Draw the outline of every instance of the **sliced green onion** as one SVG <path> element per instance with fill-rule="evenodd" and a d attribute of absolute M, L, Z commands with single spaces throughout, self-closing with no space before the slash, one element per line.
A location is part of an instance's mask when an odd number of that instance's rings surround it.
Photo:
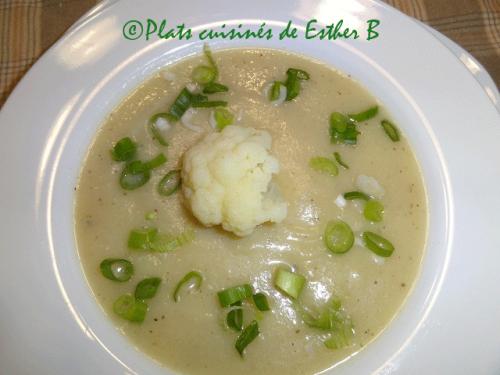
<path fill-rule="evenodd" d="M 282 268 L 278 268 L 277 272 L 275 277 L 274 284 L 277 288 L 292 298 L 297 299 L 299 296 L 304 286 L 306 281 L 305 277 L 299 274 L 294 273 Z"/>
<path fill-rule="evenodd" d="M 190 106 L 192 99 L 192 95 L 187 88 L 183 88 L 171 106 L 168 113 L 177 121 L 181 118 Z"/>
<path fill-rule="evenodd" d="M 348 169 L 349 169 L 349 167 L 341 158 L 340 154 L 338 152 L 334 152 L 334 157 L 338 164 L 342 166 L 343 168 Z"/>
<path fill-rule="evenodd" d="M 190 285 L 192 285 L 198 290 L 200 289 L 203 279 L 202 275 L 199 272 L 195 271 L 191 271 L 186 274 L 178 283 L 174 291 L 173 296 L 175 302 L 178 302 L 180 298 L 179 293 L 183 287 L 187 286 L 188 284 L 193 283 Z"/>
<path fill-rule="evenodd" d="M 113 306 L 113 310 L 115 314 L 126 320 L 133 322 L 143 322 L 148 309 L 148 305 L 144 302 L 136 299 L 130 294 L 120 296 L 114 303 Z"/>
<path fill-rule="evenodd" d="M 395 125 L 394 125 L 390 122 L 388 120 L 384 120 L 380 123 L 388 137 L 394 142 L 398 142 L 400 139 L 399 132 Z"/>
<path fill-rule="evenodd" d="M 228 91 L 228 87 L 222 84 L 214 82 L 213 82 L 204 86 L 203 91 L 204 94 L 211 94 L 215 93 L 226 92 Z"/>
<path fill-rule="evenodd" d="M 150 244 L 150 250 L 156 252 L 170 252 L 178 248 L 191 242 L 195 237 L 193 229 L 188 229 L 179 235 L 175 236 L 167 234 L 158 234 L 155 236 Z"/>
<path fill-rule="evenodd" d="M 307 312 L 303 312 L 303 318 L 305 323 L 310 327 L 318 329 L 330 333 L 329 338 L 326 339 L 324 343 L 327 348 L 332 349 L 339 349 L 350 345 L 350 341 L 354 333 L 351 318 L 347 315 L 342 307 L 340 300 L 336 298 L 332 298 L 324 307 L 320 313 L 315 317 Z"/>
<path fill-rule="evenodd" d="M 143 162 L 137 160 L 129 163 L 125 166 L 121 174 L 119 182 L 121 187 L 126 190 L 133 190 L 138 188 L 142 186 L 148 182 L 150 178 L 150 170 L 144 166 Z"/>
<path fill-rule="evenodd" d="M 149 161 L 145 162 L 138 160 L 133 161 L 127 164 L 124 168 L 121 174 L 120 179 L 120 184 L 123 189 L 129 190 L 133 190 L 138 188 L 142 186 L 148 182 L 150 178 L 150 171 L 155 168 L 165 163 L 168 159 L 161 153 Z"/>
<path fill-rule="evenodd" d="M 287 71 L 287 76 L 288 74 L 292 74 L 294 75 L 300 80 L 308 80 L 310 79 L 310 75 L 305 71 L 300 69 L 293 68 L 289 68 Z"/>
<path fill-rule="evenodd" d="M 181 177 L 180 170 L 172 170 L 167 173 L 160 181 L 157 189 L 159 194 L 163 196 L 170 196 L 178 190 L 181 185 Z"/>
<path fill-rule="evenodd" d="M 110 280 L 120 282 L 124 282 L 129 280 L 132 276 L 134 272 L 134 268 L 131 262 L 127 260 L 123 259 L 113 258 L 109 258 L 104 260 L 100 264 L 100 269 L 103 276 Z"/>
<path fill-rule="evenodd" d="M 168 252 L 173 250 L 190 242 L 194 239 L 194 232 L 190 229 L 177 236 L 159 233 L 156 228 L 148 228 L 146 229 L 142 229 L 132 230 L 129 235 L 128 242 L 128 247 L 132 249 L 159 252 Z"/>
<path fill-rule="evenodd" d="M 300 85 L 300 81 L 297 77 L 296 75 L 290 74 L 289 74 L 285 84 L 287 90 L 287 94 L 285 99 L 286 101 L 290 101 L 297 97 L 299 95 L 301 86 Z"/>
<path fill-rule="evenodd" d="M 145 168 L 146 168 L 149 170 L 155 169 L 156 168 L 167 162 L 167 160 L 166 156 L 162 153 L 161 153 L 157 155 L 157 156 L 150 160 L 146 162 L 143 162 Z"/>
<path fill-rule="evenodd" d="M 259 311 L 269 311 L 270 309 L 266 295 L 263 293 L 257 293 L 252 296 L 253 301 L 255 305 Z"/>
<path fill-rule="evenodd" d="M 259 335 L 259 329 L 257 321 L 254 320 L 246 327 L 237 339 L 235 346 L 236 349 L 241 356 L 243 356 L 244 351 L 247 346 Z"/>
<path fill-rule="evenodd" d="M 348 118 L 342 114 L 338 112 L 333 112 L 330 117 L 330 126 L 334 128 L 336 132 L 340 133 L 344 133 L 346 131 L 348 123 Z"/>
<path fill-rule="evenodd" d="M 228 103 L 225 101 L 218 100 L 216 101 L 200 101 L 192 102 L 191 106 L 194 108 L 203 108 L 222 107 L 226 107 Z"/>
<path fill-rule="evenodd" d="M 338 168 L 334 162 L 334 161 L 324 157 L 314 157 L 310 159 L 309 166 L 313 169 L 320 172 L 326 173 L 332 176 L 337 176 L 338 174 Z"/>
<path fill-rule="evenodd" d="M 214 118 L 216 127 L 219 131 L 223 130 L 226 126 L 231 125 L 234 121 L 234 116 L 230 111 L 225 108 L 216 108 L 214 111 Z"/>
<path fill-rule="evenodd" d="M 338 333 L 333 333 L 328 339 L 324 341 L 324 345 L 329 349 L 341 349 L 346 347 L 350 345 L 349 336 L 352 336 L 352 332 L 350 335 L 345 333 L 343 331 Z"/>
<path fill-rule="evenodd" d="M 214 68 L 212 67 L 207 66 L 203 65 L 200 65 L 195 68 L 192 73 L 192 79 L 197 83 L 204 85 L 211 83 L 215 80 L 216 76 L 216 72 Z"/>
<path fill-rule="evenodd" d="M 278 81 L 275 81 L 271 87 L 271 88 L 269 91 L 269 99 L 270 101 L 274 101 L 278 100 L 280 95 L 281 89 L 282 86 L 286 86 L 284 84 Z"/>
<path fill-rule="evenodd" d="M 367 121 L 368 120 L 374 117 L 378 114 L 378 109 L 379 109 L 377 105 L 376 105 L 364 111 L 356 114 L 349 114 L 348 117 L 357 122 Z"/>
<path fill-rule="evenodd" d="M 128 161 L 134 158 L 137 148 L 136 144 L 128 137 L 125 137 L 118 141 L 115 145 L 111 151 L 112 158 L 116 161 Z"/>
<path fill-rule="evenodd" d="M 338 254 L 344 253 L 351 249 L 354 243 L 354 235 L 351 229 L 348 224 L 340 220 L 335 221 L 330 221 L 327 225 L 325 230 L 323 239 L 326 246 L 331 252 Z"/>
<path fill-rule="evenodd" d="M 365 203 L 365 204 L 363 213 L 365 218 L 370 221 L 375 222 L 379 222 L 383 220 L 384 207 L 380 201 L 375 200 L 371 200 Z"/>
<path fill-rule="evenodd" d="M 227 316 L 226 317 L 226 322 L 229 327 L 234 330 L 238 332 L 242 331 L 243 327 L 243 311 L 241 308 L 237 308 L 228 312 Z"/>
<path fill-rule="evenodd" d="M 313 317 L 310 313 L 306 312 L 303 313 L 303 318 L 305 323 L 310 327 L 315 328 L 326 331 L 337 331 L 341 328 L 346 325 L 351 326 L 351 322 L 349 317 L 345 313 L 342 308 L 341 301 L 337 298 L 334 297 L 324 306 L 322 310 L 317 316 L 318 317 Z"/>
<path fill-rule="evenodd" d="M 331 142 L 337 144 L 348 144 L 352 145 L 357 143 L 357 136 L 359 133 L 356 128 L 356 124 L 346 116 L 338 112 L 333 112 L 330 117 L 330 125 L 329 130 Z"/>
<path fill-rule="evenodd" d="M 208 96 L 200 94 L 191 94 L 191 107 L 193 103 L 199 103 L 208 101 Z"/>
<path fill-rule="evenodd" d="M 135 290 L 135 298 L 139 300 L 149 299 L 154 297 L 156 293 L 161 282 L 161 278 L 157 277 L 150 277 L 152 278 L 147 278 L 138 283 Z"/>
<path fill-rule="evenodd" d="M 151 243 L 158 233 L 158 230 L 155 228 L 148 228 L 144 229 L 139 229 L 130 231 L 128 239 L 128 247 L 132 249 L 141 250 L 150 250 Z"/>
<path fill-rule="evenodd" d="M 344 199 L 349 200 L 363 200 L 368 201 L 372 198 L 366 194 L 362 192 L 358 191 L 350 191 L 352 192 L 347 192 L 343 194 Z"/>
<path fill-rule="evenodd" d="M 253 288 L 248 284 L 243 284 L 220 291 L 217 293 L 220 305 L 223 307 L 229 306 L 235 303 L 246 299 L 252 297 L 253 293 Z"/>
<path fill-rule="evenodd" d="M 214 80 L 217 78 L 218 74 L 218 69 L 214 59 L 212 55 L 212 53 L 208 45 L 209 44 L 205 44 L 203 49 L 205 56 L 207 59 L 209 63 L 209 64 L 215 72 L 215 76 Z"/>
<path fill-rule="evenodd" d="M 145 219 L 148 220 L 155 220 L 157 218 L 158 214 L 156 211 L 152 211 L 145 214 Z"/>
<path fill-rule="evenodd" d="M 150 118 L 148 122 L 149 124 L 150 129 L 154 139 L 155 139 L 163 146 L 168 146 L 168 142 L 167 141 L 162 133 L 162 130 L 158 128 L 157 124 L 157 120 L 161 118 L 161 119 L 165 120 L 168 124 L 170 124 L 176 121 L 175 117 L 169 113 L 157 113 Z"/>
<path fill-rule="evenodd" d="M 287 88 L 287 92 L 286 101 L 290 101 L 297 97 L 300 92 L 301 86 L 300 81 L 304 80 L 308 80 L 310 78 L 308 73 L 304 71 L 299 69 L 289 68 L 286 73 L 288 78 L 284 84 Z"/>
<path fill-rule="evenodd" d="M 365 231 L 362 236 L 366 247 L 372 251 L 376 254 L 382 257 L 387 257 L 391 256 L 395 248 L 392 243 L 383 237 L 375 233 L 369 231 Z"/>

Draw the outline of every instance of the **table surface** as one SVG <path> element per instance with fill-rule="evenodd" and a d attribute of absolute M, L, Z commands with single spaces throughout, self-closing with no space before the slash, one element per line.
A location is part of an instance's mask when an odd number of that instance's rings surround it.
<path fill-rule="evenodd" d="M 47 49 L 81 16 L 99 1 L 93 0 L 0 0 L 0 108 L 16 84 L 43 52 Z M 499 87 L 500 83 L 500 0 L 387 0 L 386 2 L 407 14 L 424 22 L 450 38 L 478 59 L 488 71 Z"/>

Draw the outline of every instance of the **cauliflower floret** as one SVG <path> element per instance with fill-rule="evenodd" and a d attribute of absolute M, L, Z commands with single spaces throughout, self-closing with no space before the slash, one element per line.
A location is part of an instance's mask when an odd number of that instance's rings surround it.
<path fill-rule="evenodd" d="M 233 125 L 227 127 L 221 132 L 209 134 L 185 153 L 182 170 L 182 189 L 188 205 L 196 218 L 207 227 L 222 224 L 223 228 L 240 236 L 250 235 L 257 225 L 268 221 L 281 222 L 287 215 L 287 204 L 271 180 L 273 175 L 279 172 L 279 161 L 269 154 L 272 140 L 269 132 Z"/>

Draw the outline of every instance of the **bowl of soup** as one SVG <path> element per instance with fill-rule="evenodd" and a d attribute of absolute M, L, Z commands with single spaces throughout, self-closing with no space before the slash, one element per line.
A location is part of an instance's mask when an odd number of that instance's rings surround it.
<path fill-rule="evenodd" d="M 290 374 L 318 373 L 355 355 L 379 336 L 397 314 L 415 284 L 425 251 L 428 222 L 428 202 L 423 176 L 411 146 L 387 107 L 351 77 L 319 61 L 277 49 L 239 48 L 212 51 L 205 45 L 205 51 L 159 70 L 133 91 L 105 118 L 84 159 L 75 191 L 75 231 L 80 259 L 88 282 L 103 311 L 132 344 L 166 368 L 186 374 L 260 373 L 273 374 L 283 370 Z"/>

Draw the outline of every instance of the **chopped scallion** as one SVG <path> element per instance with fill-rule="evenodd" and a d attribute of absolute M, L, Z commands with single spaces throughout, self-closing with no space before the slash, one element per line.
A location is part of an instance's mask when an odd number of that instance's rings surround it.
<path fill-rule="evenodd" d="M 161 153 L 149 161 L 145 162 L 138 160 L 133 161 L 127 164 L 124 168 L 121 174 L 120 179 L 120 184 L 123 189 L 129 190 L 133 190 L 138 188 L 142 186 L 148 182 L 150 178 L 150 171 L 155 168 L 161 165 L 167 161 L 167 158 Z"/>
<path fill-rule="evenodd" d="M 252 296 L 253 300 L 255 305 L 259 311 L 269 311 L 270 309 L 266 295 L 263 293 L 257 293 Z"/>
<path fill-rule="evenodd" d="M 383 220 L 384 207 L 380 201 L 375 200 L 371 200 L 365 203 L 365 204 L 363 213 L 365 218 L 370 221 L 375 222 L 379 222 Z"/>
<path fill-rule="evenodd" d="M 181 118 L 190 106 L 192 99 L 192 94 L 186 89 L 188 88 L 183 88 L 171 106 L 168 113 L 177 121 Z"/>
<path fill-rule="evenodd" d="M 191 271 L 186 274 L 178 283 L 174 291 L 173 296 L 175 302 L 178 302 L 180 298 L 179 294 L 182 288 L 188 286 L 188 284 L 191 285 L 198 290 L 200 289 L 203 279 L 202 275 L 199 272 L 195 271 Z"/>
<path fill-rule="evenodd" d="M 298 298 L 304 286 L 306 281 L 305 277 L 299 274 L 294 273 L 282 268 L 278 268 L 275 277 L 274 284 L 278 289 L 294 299 Z"/>
<path fill-rule="evenodd" d="M 130 294 L 120 296 L 114 303 L 113 306 L 113 310 L 117 315 L 126 320 L 133 322 L 143 322 L 148 309 L 148 305 L 144 302 L 136 299 Z"/>
<path fill-rule="evenodd" d="M 208 96 L 200 94 L 191 94 L 191 107 L 193 103 L 197 103 L 204 102 L 208 101 Z"/>
<path fill-rule="evenodd" d="M 332 143 L 341 144 L 348 144 L 352 145 L 357 143 L 357 136 L 359 133 L 356 128 L 356 124 L 350 119 L 346 116 L 338 112 L 333 112 L 330 117 L 330 125 L 329 129 L 330 137 Z"/>
<path fill-rule="evenodd" d="M 375 233 L 369 231 L 365 231 L 362 236 L 366 247 L 372 251 L 376 254 L 382 257 L 387 257 L 391 256 L 395 248 L 392 243 L 383 237 Z"/>
<path fill-rule="evenodd" d="M 207 66 L 203 65 L 200 65 L 195 68 L 192 73 L 192 79 L 197 83 L 204 85 L 212 83 L 215 80 L 216 76 L 216 70 L 212 67 Z"/>
<path fill-rule="evenodd" d="M 283 84 L 287 87 L 287 92 L 286 101 L 290 101 L 297 97 L 300 92 L 301 86 L 300 81 L 304 80 L 308 80 L 310 78 L 308 73 L 304 71 L 299 69 L 289 68 L 286 73 L 287 73 L 287 81 Z"/>
<path fill-rule="evenodd" d="M 228 91 L 228 87 L 222 84 L 214 82 L 213 82 L 204 86 L 203 91 L 204 94 L 211 94 L 215 93 L 226 92 Z"/>
<path fill-rule="evenodd" d="M 310 75 L 305 71 L 300 69 L 293 68 L 289 68 L 287 71 L 287 75 L 290 74 L 296 75 L 299 80 L 308 80 L 310 79 Z"/>
<path fill-rule="evenodd" d="M 348 346 L 353 335 L 353 328 L 351 320 L 342 307 L 340 300 L 336 298 L 332 298 L 324 307 L 320 313 L 315 317 L 308 312 L 303 311 L 303 318 L 305 323 L 310 327 L 331 333 L 329 337 L 324 343 L 327 348 L 334 349 L 339 349 Z"/>
<path fill-rule="evenodd" d="M 368 201 L 372 198 L 366 194 L 362 192 L 358 191 L 350 191 L 352 192 L 347 192 L 343 194 L 344 199 L 349 200 L 363 200 Z"/>
<path fill-rule="evenodd" d="M 175 236 L 171 235 L 158 233 L 157 228 L 148 228 L 146 229 L 142 229 L 132 230 L 129 235 L 128 242 L 128 247 L 132 249 L 157 252 L 168 252 L 188 243 L 194 239 L 194 232 L 191 230 L 187 230 L 179 235 Z"/>
<path fill-rule="evenodd" d="M 235 346 L 236 349 L 241 356 L 243 356 L 244 351 L 247 346 L 259 335 L 259 329 L 257 321 L 254 320 L 246 327 L 237 339 Z"/>
<path fill-rule="evenodd" d="M 138 283 L 135 290 L 135 298 L 139 300 L 149 299 L 154 297 L 156 293 L 161 282 L 161 278 L 157 277 L 150 277 L 152 278 L 147 278 Z"/>
<path fill-rule="evenodd" d="M 394 142 L 398 142 L 400 139 L 399 132 L 395 125 L 390 122 L 387 120 L 383 120 L 382 122 L 381 120 L 381 125 L 388 137 Z"/>
<path fill-rule="evenodd" d="M 164 133 L 170 129 L 164 129 L 164 130 L 159 127 L 157 122 L 161 120 L 165 122 L 167 128 L 170 128 L 171 124 L 176 121 L 175 117 L 169 113 L 157 113 L 150 118 L 148 123 L 152 134 L 154 139 L 155 139 L 163 146 L 168 146 L 168 142 L 165 138 Z"/>
<path fill-rule="evenodd" d="M 111 151 L 112 158 L 116 161 L 129 161 L 135 157 L 137 146 L 128 136 L 119 140 L 115 145 Z"/>
<path fill-rule="evenodd" d="M 344 253 L 351 249 L 354 243 L 354 235 L 351 229 L 348 224 L 340 220 L 335 221 L 330 221 L 326 226 L 323 239 L 326 246 L 331 252 L 338 254 Z"/>
<path fill-rule="evenodd" d="M 290 101 L 294 99 L 299 95 L 301 86 L 300 87 L 300 82 L 296 76 L 289 76 L 289 77 L 286 82 L 287 95 L 286 96 L 286 101 Z"/>
<path fill-rule="evenodd" d="M 343 168 L 348 169 L 349 169 L 349 167 L 342 159 L 339 153 L 338 152 L 334 152 L 334 157 L 338 164 L 342 166 Z"/>
<path fill-rule="evenodd" d="M 229 311 L 226 317 L 226 322 L 229 327 L 234 330 L 238 332 L 242 331 L 243 327 L 243 312 L 242 308 L 236 308 L 230 311 Z"/>
<path fill-rule="evenodd" d="M 132 249 L 141 250 L 150 250 L 151 243 L 158 234 L 158 230 L 155 228 L 148 228 L 144 229 L 139 229 L 130 231 L 128 239 L 128 247 Z"/>
<path fill-rule="evenodd" d="M 150 245 L 150 250 L 156 252 L 169 252 L 174 250 L 177 248 L 187 244 L 191 242 L 194 238 L 194 230 L 189 229 L 176 236 L 171 235 L 167 234 L 157 234 L 153 240 Z"/>
<path fill-rule="evenodd" d="M 167 173 L 160 181 L 157 189 L 159 194 L 163 196 L 170 196 L 178 190 L 181 185 L 181 177 L 180 170 L 172 170 Z"/>
<path fill-rule="evenodd" d="M 326 173 L 332 176 L 337 176 L 338 174 L 338 168 L 334 162 L 334 161 L 325 157 L 313 157 L 315 158 L 311 158 L 309 164 L 311 168 L 317 171 L 321 172 Z"/>
<path fill-rule="evenodd" d="M 221 131 L 222 130 L 227 126 L 232 124 L 234 121 L 234 116 L 230 111 L 225 108 L 216 108 L 213 114 L 217 130 Z"/>
<path fill-rule="evenodd" d="M 132 263 L 130 261 L 123 259 L 111 258 L 103 260 L 100 264 L 100 268 L 102 275 L 110 280 L 114 281 L 123 282 L 127 281 L 133 276 L 134 270 Z"/>
<path fill-rule="evenodd" d="M 281 88 L 284 84 L 278 81 L 275 81 L 272 85 L 269 91 L 269 99 L 270 101 L 274 101 L 278 100 L 280 96 Z"/>
<path fill-rule="evenodd" d="M 217 78 L 218 74 L 218 69 L 214 59 L 211 51 L 208 45 L 209 44 L 205 44 L 203 49 L 205 56 L 207 59 L 209 63 L 209 64 L 215 72 L 215 75 L 214 80 Z"/>
<path fill-rule="evenodd" d="M 359 113 L 353 114 L 349 114 L 348 117 L 357 122 L 367 121 L 368 120 L 374 117 L 378 114 L 378 109 L 379 109 L 377 105 L 376 105 L 372 107 L 371 107 L 364 111 Z"/>
<path fill-rule="evenodd" d="M 352 336 L 352 333 L 348 334 L 350 333 L 338 332 L 340 333 L 332 333 L 330 337 L 324 341 L 324 345 L 329 349 L 341 349 L 346 347 L 350 345 L 349 336 Z"/>
<path fill-rule="evenodd" d="M 148 182 L 150 178 L 151 174 L 149 169 L 145 168 L 144 164 L 140 160 L 136 160 L 129 163 L 125 166 L 121 174 L 119 182 L 121 187 L 126 190 L 133 190 L 138 188 L 142 186 Z"/>
<path fill-rule="evenodd" d="M 227 307 L 235 303 L 246 299 L 252 297 L 253 293 L 253 289 L 251 285 L 247 284 L 243 284 L 220 291 L 217 293 L 220 305 L 223 307 Z"/>
<path fill-rule="evenodd" d="M 150 160 L 146 162 L 143 162 L 144 168 L 151 170 L 156 168 L 167 162 L 167 160 L 166 156 L 162 153 L 161 153 L 157 155 L 157 156 Z"/>
<path fill-rule="evenodd" d="M 191 106 L 194 108 L 203 108 L 222 107 L 226 107 L 228 103 L 227 102 L 227 101 L 218 100 L 216 101 L 196 101 L 192 102 Z"/>

